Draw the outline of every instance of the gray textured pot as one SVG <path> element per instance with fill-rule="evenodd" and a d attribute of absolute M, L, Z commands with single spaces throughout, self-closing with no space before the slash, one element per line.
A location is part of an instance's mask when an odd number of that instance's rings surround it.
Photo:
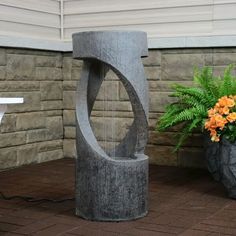
<path fill-rule="evenodd" d="M 86 219 L 101 221 L 117 221 L 130 220 L 142 217 L 147 214 L 148 202 L 148 158 L 144 153 L 144 149 L 146 145 L 148 136 L 148 86 L 143 67 L 141 57 L 147 56 L 147 37 L 145 32 L 111 31 L 102 31 L 100 32 L 85 32 L 73 34 L 73 57 L 84 61 L 83 69 L 76 97 L 76 144 L 77 150 L 76 171 L 76 214 Z M 95 137 L 91 127 L 89 118 L 98 92 L 108 70 L 113 70 L 122 82 L 129 96 L 134 114 L 134 121 L 126 135 L 119 145 L 109 152 L 105 152 L 99 145 Z M 116 155 L 110 155 L 112 153 Z"/>
<path fill-rule="evenodd" d="M 228 192 L 229 197 L 236 199 L 236 142 L 232 143 L 231 143 L 227 140 L 224 137 L 221 142 L 220 153 L 219 158 L 220 156 L 220 167 L 221 177 L 222 175 L 221 181 L 227 190 Z"/>
<path fill-rule="evenodd" d="M 219 181 L 221 180 L 221 176 L 220 167 L 221 163 L 220 162 L 220 143 L 214 142 L 212 142 L 208 133 L 204 133 L 203 137 L 204 139 L 204 152 L 206 163 L 208 170 L 211 174 L 214 179 L 214 180 Z"/>

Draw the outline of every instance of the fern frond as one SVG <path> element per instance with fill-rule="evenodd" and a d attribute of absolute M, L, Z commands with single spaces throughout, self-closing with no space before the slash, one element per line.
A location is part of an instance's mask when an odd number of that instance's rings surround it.
<path fill-rule="evenodd" d="M 189 121 L 195 119 L 195 118 L 201 116 L 199 117 L 205 116 L 207 115 L 207 111 L 205 107 L 201 105 L 197 106 L 185 109 L 181 112 L 179 113 L 174 117 L 172 117 L 172 120 L 170 124 L 172 126 L 180 123 L 185 121 Z"/>
<path fill-rule="evenodd" d="M 156 130 L 163 131 L 171 127 L 179 124 L 183 124 L 183 130 L 179 134 L 178 142 L 176 146 L 176 150 L 182 145 L 184 141 L 193 131 L 197 127 L 201 127 L 203 131 L 204 127 L 205 121 L 207 117 L 207 111 L 214 106 L 219 98 L 223 96 L 230 95 L 236 95 L 236 77 L 232 75 L 232 70 L 235 66 L 231 65 L 225 69 L 223 77 L 215 77 L 211 68 L 205 67 L 201 70 L 195 70 L 194 76 L 194 80 L 195 86 L 185 86 L 177 84 L 173 85 L 174 92 L 169 96 L 175 97 L 176 101 L 166 107 L 165 114 L 162 116 L 157 124 Z"/>
<path fill-rule="evenodd" d="M 227 96 L 232 95 L 236 93 L 235 89 L 236 85 L 236 81 L 234 76 L 232 74 L 232 69 L 235 67 L 232 65 L 230 65 L 225 69 L 223 77 L 221 80 L 221 83 L 218 84 L 220 85 L 218 89 L 219 91 L 219 98 L 223 96 Z"/>
<path fill-rule="evenodd" d="M 201 118 L 197 118 L 195 119 L 191 122 L 187 123 L 185 127 L 184 128 L 181 133 L 179 133 L 178 141 L 174 150 L 174 152 L 178 150 L 186 140 L 191 133 L 192 133 L 193 129 L 197 128 L 201 122 L 202 120 Z"/>

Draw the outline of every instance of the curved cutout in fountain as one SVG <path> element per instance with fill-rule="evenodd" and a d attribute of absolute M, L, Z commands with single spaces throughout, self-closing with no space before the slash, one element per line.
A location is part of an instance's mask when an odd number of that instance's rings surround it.
<path fill-rule="evenodd" d="M 102 221 L 118 221 L 135 219 L 147 215 L 148 179 L 148 158 L 144 153 L 148 135 L 148 87 L 143 68 L 141 57 L 147 56 L 147 38 L 146 33 L 135 31 L 96 31 L 94 32 L 85 32 L 73 34 L 73 57 L 84 61 L 82 73 L 76 96 L 76 138 L 77 152 L 78 156 L 76 162 L 76 214 L 86 219 Z M 113 70 L 122 82 L 129 96 L 134 115 L 134 121 L 125 137 L 118 146 L 116 146 L 112 156 L 108 155 L 99 145 L 94 135 L 91 127 L 89 118 L 97 95 L 106 73 L 109 69 Z"/>

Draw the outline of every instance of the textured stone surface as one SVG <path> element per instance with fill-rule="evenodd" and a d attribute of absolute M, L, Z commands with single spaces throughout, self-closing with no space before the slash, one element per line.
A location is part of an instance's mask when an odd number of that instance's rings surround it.
<path fill-rule="evenodd" d="M 6 67 L 4 66 L 0 66 L 0 80 L 5 80 L 6 76 Z"/>
<path fill-rule="evenodd" d="M 125 136 L 127 132 L 127 131 L 130 127 L 132 125 L 133 119 L 127 118 L 120 118 L 112 117 L 114 118 L 108 117 L 92 117 L 91 120 L 91 125 L 93 129 L 94 133 L 96 137 L 99 141 L 103 140 L 104 136 L 104 132 L 105 132 L 106 138 L 106 140 L 115 141 L 113 142 L 121 141 Z M 113 128 L 113 129 L 111 128 L 112 126 Z"/>
<path fill-rule="evenodd" d="M 6 65 L 7 73 L 7 79 L 12 80 L 30 80 L 34 79 L 35 75 L 35 60 L 34 56 L 28 55 L 22 55 L 12 54 L 8 54 L 7 57 L 7 67 Z"/>
<path fill-rule="evenodd" d="M 104 102 L 102 101 L 96 101 L 94 105 L 94 108 L 92 109 L 99 111 L 103 111 L 105 109 L 109 110 L 112 111 L 110 110 L 117 111 L 130 111 L 128 112 L 132 111 L 132 107 L 129 101 L 118 101 L 120 102 L 112 101 L 107 101 L 106 103 L 106 107 L 104 108 Z"/>
<path fill-rule="evenodd" d="M 75 128 L 75 110 L 64 110 L 63 113 L 63 124 L 66 126 L 74 126 Z"/>
<path fill-rule="evenodd" d="M 27 143 L 26 142 L 26 133 L 24 132 L 15 132 L 11 133 L 6 133 L 0 134 L 0 145 L 1 149 L 3 147 L 7 147 L 19 145 Z"/>
<path fill-rule="evenodd" d="M 167 133 L 157 134 L 153 131 L 155 128 L 157 120 L 164 111 L 164 107 L 172 101 L 168 96 L 172 90 L 172 86 L 175 82 L 188 86 L 192 84 L 192 73 L 195 66 L 201 66 L 206 65 L 213 66 L 213 70 L 216 75 L 222 73 L 226 66 L 226 64 L 235 63 L 235 49 L 231 48 L 207 49 L 179 49 L 157 50 L 150 50 L 148 58 L 143 59 L 146 74 L 151 78 L 148 82 L 149 83 L 150 97 L 149 127 L 150 131 L 149 138 L 149 143 L 152 144 L 148 152 L 151 157 L 150 160 L 151 163 L 172 165 L 184 165 L 194 167 L 201 167 L 204 165 L 204 161 L 201 155 L 201 148 L 203 145 L 201 136 L 190 138 L 184 145 L 178 160 L 177 159 L 178 152 L 175 159 L 172 158 L 172 154 L 173 146 L 175 143 L 175 135 L 178 130 L 181 130 L 181 126 L 174 127 Z M 119 101 L 109 102 L 105 108 L 103 101 L 96 101 L 92 116 L 97 117 L 110 117 L 112 120 L 112 114 L 116 117 L 123 118 L 132 117 L 133 113 L 132 112 L 127 93 L 122 83 L 119 83 Z M 71 71 L 75 66 L 76 60 L 71 59 L 69 54 L 64 54 L 67 56 L 63 58 L 63 73 L 65 72 L 66 76 L 63 87 L 64 91 L 72 92 L 76 90 L 76 85 L 75 78 L 71 75 Z M 74 112 L 70 106 L 69 110 L 65 108 L 63 117 L 65 126 L 75 126 Z M 105 78 L 109 81 L 116 81 L 117 77 L 112 74 L 114 73 L 108 73 Z M 169 148 L 166 148 L 166 155 L 158 155 L 159 151 L 163 150 L 163 145 L 167 145 L 168 142 Z M 114 108 L 116 112 L 112 112 L 112 103 Z M 190 152 L 192 146 L 197 148 Z M 168 154 L 171 158 L 168 160 Z M 81 67 L 80 63 L 77 67 Z M 200 157 L 198 161 L 198 156 Z"/>
<path fill-rule="evenodd" d="M 161 145 L 157 147 L 156 145 L 147 145 L 145 152 L 149 157 L 152 164 L 161 165 L 165 165 L 176 166 L 177 164 L 177 153 L 173 153 L 173 146 L 165 146 Z"/>
<path fill-rule="evenodd" d="M 73 158 L 77 157 L 76 148 L 75 139 L 65 139 L 63 142 L 63 147 L 64 157 L 68 157 Z"/>
<path fill-rule="evenodd" d="M 149 50 L 149 54 L 148 57 L 144 58 L 143 57 L 143 61 L 142 59 L 144 65 L 147 66 L 160 66 L 161 64 L 161 51 L 157 50 Z"/>
<path fill-rule="evenodd" d="M 205 133 L 203 137 L 204 139 L 204 152 L 206 163 L 208 170 L 216 181 L 220 181 L 221 177 L 220 166 L 220 144 L 211 141 L 210 138 L 209 134 Z"/>
<path fill-rule="evenodd" d="M 7 131 L 7 133 L 16 131 L 16 119 L 17 119 L 15 114 L 5 114 L 2 119 L 1 121 L 0 132 L 2 133 L 6 133 Z"/>
<path fill-rule="evenodd" d="M 54 110 L 52 111 L 57 110 L 61 110 L 63 108 L 63 104 L 62 100 L 52 100 L 54 101 L 50 100 L 52 101 L 41 101 L 41 110 L 47 111 Z"/>
<path fill-rule="evenodd" d="M 2 169 L 14 167 L 17 165 L 17 147 L 12 147 L 8 148 L 1 148 L 0 151 L 0 170 Z"/>
<path fill-rule="evenodd" d="M 25 130 L 36 129 L 45 128 L 45 116 L 43 112 L 31 112 L 33 113 L 28 113 L 18 114 L 16 117 L 16 130 Z"/>
<path fill-rule="evenodd" d="M 17 149 L 17 164 L 19 165 L 23 165 L 33 163 L 39 162 L 38 159 L 38 146 L 34 144 L 26 144 L 28 145 L 24 145 Z"/>
<path fill-rule="evenodd" d="M 62 77 L 61 68 L 44 67 L 36 67 L 36 71 L 35 74 L 36 80 L 41 80 L 58 81 L 62 80 Z"/>
<path fill-rule="evenodd" d="M 161 69 L 162 72 L 161 77 L 162 80 L 173 80 L 171 81 L 180 80 L 192 80 L 193 70 L 194 66 L 199 67 L 204 66 L 205 64 L 205 55 L 203 54 L 194 53 L 186 54 L 167 54 L 163 53 L 161 58 L 162 62 Z"/>
<path fill-rule="evenodd" d="M 42 162 L 54 160 L 61 159 L 64 157 L 63 150 L 61 149 L 57 149 L 59 150 L 53 150 L 39 153 L 38 155 L 37 162 L 41 162 L 40 163 Z"/>
<path fill-rule="evenodd" d="M 27 131 L 26 138 L 26 142 L 29 143 L 41 142 L 47 140 L 47 130 L 45 129 L 34 129 L 36 130 L 31 130 Z"/>
<path fill-rule="evenodd" d="M 40 111 L 40 93 L 39 91 L 35 91 L 35 92 L 15 92 L 0 93 L 0 96 L 11 97 L 24 97 L 24 103 L 19 106 L 19 104 L 15 105 L 10 105 L 7 112 L 11 113 L 16 112 L 33 112 Z"/>
<path fill-rule="evenodd" d="M 223 184 L 224 185 L 228 192 L 229 197 L 236 199 L 236 143 L 231 143 L 225 139 L 223 138 L 222 142 L 220 144 L 219 158 L 220 162 L 220 170 L 221 176 L 220 180 Z"/>
<path fill-rule="evenodd" d="M 76 137 L 76 128 L 74 127 L 70 127 L 68 126 L 64 128 L 64 138 L 67 139 L 75 139 Z"/>
<path fill-rule="evenodd" d="M 161 68 L 158 66 L 154 66 L 150 67 L 145 67 L 145 72 L 148 80 L 160 80 L 161 78 Z"/>
<path fill-rule="evenodd" d="M 66 90 L 71 91 L 76 90 L 76 87 L 78 82 L 76 81 L 63 81 L 63 91 L 68 91 Z"/>
<path fill-rule="evenodd" d="M 62 100 L 62 83 L 48 81 L 46 82 L 41 82 L 40 84 L 41 96 L 41 100 Z"/>
<path fill-rule="evenodd" d="M 1 81 L 0 84 L 0 91 L 3 92 L 26 92 L 26 91 L 30 92 L 34 91 L 38 91 L 40 87 L 40 82 L 33 81 L 35 82 L 29 81 L 17 81 L 17 83 L 14 81 Z"/>
<path fill-rule="evenodd" d="M 33 113 L 38 114 L 42 113 L 43 120 L 49 117 L 63 117 L 63 121 L 64 131 L 58 126 L 63 124 L 58 119 L 56 127 L 59 129 L 60 137 L 62 133 L 67 134 L 61 138 L 70 143 L 65 145 L 64 154 L 68 157 L 76 157 L 74 146 L 71 143 L 75 142 L 74 136 L 75 122 L 75 104 L 73 98 L 77 83 L 81 75 L 82 65 L 81 61 L 73 59 L 71 53 L 52 52 L 36 50 L 7 48 L 0 48 L 0 96 L 9 97 L 23 96 L 26 103 L 19 105 L 13 105 L 9 106 L 7 113 L 0 128 L 1 134 L 9 134 L 12 138 L 14 132 L 26 132 L 26 143 L 28 138 L 30 144 L 35 141 L 36 144 L 45 143 L 45 145 L 52 141 L 52 137 L 59 137 L 55 134 L 49 135 L 45 123 L 45 127 L 41 127 L 41 121 L 33 123 L 30 119 L 29 124 L 22 117 L 30 117 Z M 194 66 L 199 66 L 206 65 L 213 66 L 214 75 L 220 75 L 229 63 L 235 63 L 236 48 L 217 48 L 209 49 L 205 49 L 186 49 L 150 50 L 148 58 L 143 59 L 145 67 L 146 75 L 151 78 L 148 81 L 150 93 L 150 98 L 151 112 L 149 112 L 149 141 L 151 148 L 149 148 L 150 162 L 160 164 L 176 165 L 198 166 L 202 159 L 198 162 L 197 158 L 200 154 L 199 149 L 193 149 L 192 154 L 188 151 L 192 147 L 202 147 L 202 142 L 199 138 L 187 141 L 183 148 L 186 155 L 180 160 L 168 159 L 168 154 L 171 158 L 174 142 L 174 136 L 181 127 L 175 127 L 165 134 L 156 134 L 153 132 L 157 121 L 163 111 L 165 106 L 171 101 L 168 97 L 173 83 L 177 82 L 181 84 L 192 85 L 192 71 Z M 133 115 L 129 99 L 122 83 L 118 79 L 111 71 L 107 73 L 105 80 L 111 85 L 114 81 L 114 87 L 118 85 L 119 92 L 113 94 L 109 91 L 116 100 L 113 104 L 110 100 L 107 105 L 108 111 L 103 112 L 105 108 L 102 100 L 95 102 L 95 109 L 92 113 L 92 117 L 116 117 L 125 122 L 126 118 L 132 118 Z M 16 158 L 9 154 L 9 166 L 17 166 Z M 12 146 L 13 148 L 2 146 L 2 149 L 9 148 L 14 153 L 14 139 L 8 145 Z M 166 155 L 157 154 L 163 150 L 163 145 L 167 145 L 166 151 Z M 18 127 L 26 127 L 22 130 L 16 129 L 16 122 Z M 26 130 L 28 125 L 30 130 Z M 19 144 L 20 147 L 25 144 Z"/>
<path fill-rule="evenodd" d="M 38 56 L 35 58 L 35 62 L 36 66 L 41 67 L 62 67 L 62 56 L 59 52 L 56 56 L 47 56 L 41 55 L 43 56 Z"/>
<path fill-rule="evenodd" d="M 6 64 L 6 50 L 4 49 L 0 49 L 0 66 L 5 66 Z"/>
<path fill-rule="evenodd" d="M 66 109 L 75 109 L 75 91 L 64 91 L 63 94 L 63 108 Z"/>
<path fill-rule="evenodd" d="M 166 105 L 171 103 L 175 101 L 175 98 L 170 97 L 168 96 L 172 93 L 166 92 L 157 92 L 159 91 L 152 92 L 150 90 L 149 94 L 150 106 L 150 112 L 164 112 L 165 110 Z"/>
<path fill-rule="evenodd" d="M 54 116 L 52 117 L 47 117 L 46 120 L 46 126 L 48 134 L 49 139 L 55 140 L 58 139 L 62 139 L 63 137 L 63 124 L 62 117 L 60 116 Z"/>
<path fill-rule="evenodd" d="M 79 86 L 76 95 L 76 144 L 78 156 L 76 162 L 76 214 L 86 219 L 105 221 L 119 221 L 135 219 L 147 214 L 148 169 L 148 159 L 144 152 L 147 141 L 148 117 L 148 87 L 140 57 L 147 55 L 147 40 L 145 32 L 136 32 L 109 31 L 105 32 L 86 32 L 73 35 L 73 54 L 74 58 L 85 60 Z M 133 108 L 134 116 L 133 122 L 126 135 L 121 136 L 122 131 L 125 127 L 125 123 L 118 123 L 117 133 L 111 129 L 110 119 L 102 118 L 105 130 L 107 135 L 117 137 L 112 141 L 117 141 L 122 138 L 119 145 L 110 150 L 106 151 L 100 147 L 95 137 L 91 128 L 89 119 L 95 100 L 108 69 L 115 71 L 127 90 Z M 114 100 L 118 99 L 118 87 L 119 83 L 115 80 L 113 84 L 116 85 L 113 89 L 110 85 L 110 90 L 114 91 L 115 96 Z M 99 128 L 100 124 L 98 117 L 94 126 Z M 114 102 L 110 102 L 110 109 L 113 109 Z M 136 44 L 132 44 L 135 39 Z M 107 93 L 109 96 L 114 94 Z"/>
<path fill-rule="evenodd" d="M 119 100 L 119 81 L 104 81 L 102 84 L 99 92 L 96 99 L 99 100 L 111 100 L 115 101 Z"/>
<path fill-rule="evenodd" d="M 9 49 L 2 48 L 0 51 L 0 96 L 5 97 L 24 97 L 24 104 L 10 105 L 8 107 L 7 113 L 4 117 L 0 129 L 0 151 L 1 157 L 0 169 L 8 168 L 28 164 L 33 162 L 37 163 L 49 160 L 63 158 L 63 146 L 62 142 L 63 136 L 62 107 L 62 101 L 63 97 L 62 88 L 62 53 L 58 52 L 49 52 L 37 50 Z"/>
<path fill-rule="evenodd" d="M 39 152 L 51 151 L 52 150 L 62 149 L 63 143 L 63 141 L 61 140 L 52 140 L 50 141 L 46 141 L 39 144 Z"/>
<path fill-rule="evenodd" d="M 224 65 L 228 65 L 232 63 L 234 61 L 235 63 L 236 59 L 236 53 L 224 52 L 222 53 L 217 53 L 213 54 L 213 65 L 219 66 Z"/>
<path fill-rule="evenodd" d="M 125 88 L 122 83 L 121 81 L 119 84 L 119 95 L 120 101 L 129 101 L 129 97 Z"/>
<path fill-rule="evenodd" d="M 17 164 L 19 165 L 23 165 L 33 163 L 39 163 L 51 160 L 54 160 L 63 158 L 62 142 L 55 144 L 56 141 L 48 142 L 43 141 L 40 145 L 36 143 L 24 145 L 17 149 L 17 154 L 16 152 L 17 158 Z"/>

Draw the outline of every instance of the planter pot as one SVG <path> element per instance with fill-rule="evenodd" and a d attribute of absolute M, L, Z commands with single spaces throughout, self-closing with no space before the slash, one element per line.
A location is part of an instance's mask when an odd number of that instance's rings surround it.
<path fill-rule="evenodd" d="M 214 179 L 214 180 L 219 181 L 221 180 L 220 161 L 220 143 L 212 142 L 210 138 L 209 134 L 205 133 L 204 136 L 204 151 L 206 163 L 208 170 L 211 174 Z"/>
<path fill-rule="evenodd" d="M 220 163 L 221 181 L 227 190 L 228 191 L 229 197 L 236 199 L 236 142 L 232 143 L 231 143 L 227 140 L 223 138 L 220 144 L 220 155 L 219 153 Z"/>

